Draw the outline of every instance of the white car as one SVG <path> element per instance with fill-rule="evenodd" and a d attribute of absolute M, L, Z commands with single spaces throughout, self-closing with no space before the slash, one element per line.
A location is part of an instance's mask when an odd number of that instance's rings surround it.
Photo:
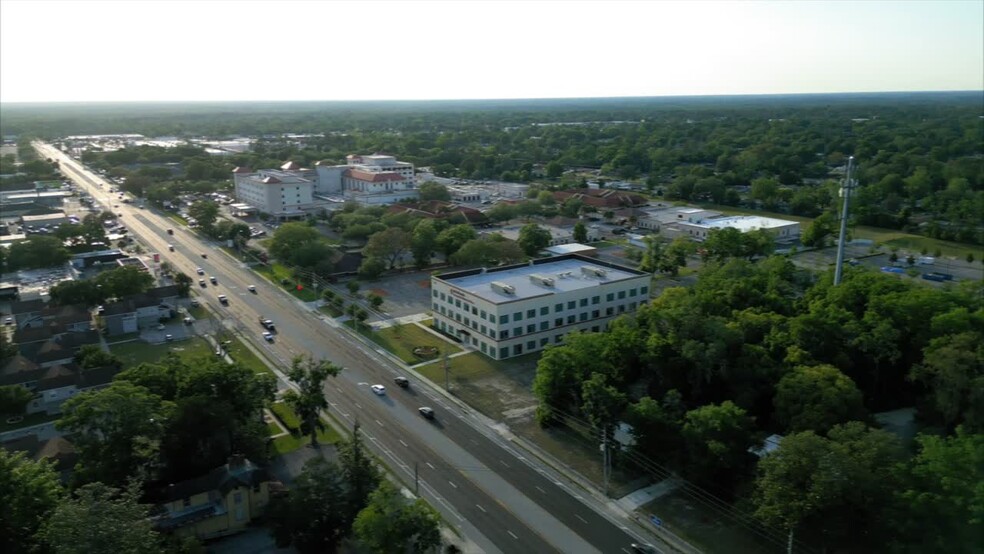
<path fill-rule="evenodd" d="M 385 386 L 384 386 L 380 384 L 375 384 L 370 387 L 373 392 L 373 393 L 380 396 L 385 395 L 386 391 Z"/>
<path fill-rule="evenodd" d="M 265 333 L 262 333 L 263 338 L 268 342 L 272 342 L 274 341 L 274 337 L 272 333 L 268 332 L 263 332 Z"/>
<path fill-rule="evenodd" d="M 247 288 L 249 292 L 254 293 L 256 293 L 256 287 L 253 285 L 249 285 Z"/>
<path fill-rule="evenodd" d="M 197 267 L 196 270 L 197 274 L 200 275 L 204 275 L 205 273 L 204 269 L 200 267 Z"/>
<path fill-rule="evenodd" d="M 218 295 L 218 299 L 220 303 L 224 305 L 228 304 L 228 297 L 227 299 L 226 295 Z"/>

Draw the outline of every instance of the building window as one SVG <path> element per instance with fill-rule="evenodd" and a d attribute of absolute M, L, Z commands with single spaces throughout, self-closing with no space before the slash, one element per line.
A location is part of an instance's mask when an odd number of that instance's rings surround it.
<path fill-rule="evenodd" d="M 437 290 L 433 290 L 432 292 L 432 296 L 435 297 L 439 296 L 438 295 L 438 291 Z"/>
<path fill-rule="evenodd" d="M 579 314 L 579 321 L 583 322 L 588 320 L 588 314 L 587 312 L 583 312 Z"/>
<path fill-rule="evenodd" d="M 554 326 L 557 327 L 562 326 L 563 324 L 563 318 L 556 318 L 554 322 Z"/>
<path fill-rule="evenodd" d="M 644 286 L 640 288 L 640 294 L 645 296 L 646 295 L 648 294 L 648 287 L 646 286 Z"/>
<path fill-rule="evenodd" d="M 631 310 L 635 310 L 637 306 L 637 303 L 635 302 L 631 302 L 629 306 L 630 311 Z"/>
<path fill-rule="evenodd" d="M 520 325 L 519 327 L 515 327 L 513 330 L 513 336 L 520 336 L 522 333 L 522 328 Z"/>
<path fill-rule="evenodd" d="M 563 304 L 561 303 L 559 303 L 555 305 L 554 312 L 557 313 L 563 311 Z"/>
<path fill-rule="evenodd" d="M 534 333 L 536 330 L 536 325 L 534 324 L 528 324 L 526 330 L 527 334 Z"/>
<path fill-rule="evenodd" d="M 462 317 L 460 313 L 457 312 L 453 315 L 455 315 L 455 321 L 456 319 L 459 323 L 460 322 L 462 321 Z"/>
<path fill-rule="evenodd" d="M 581 300 L 580 298 L 579 305 L 580 307 L 584 307 L 588 305 L 588 299 L 586 298 L 582 298 Z"/>
<path fill-rule="evenodd" d="M 618 299 L 624 299 L 626 296 L 626 292 L 624 291 L 619 291 L 618 294 Z"/>
<path fill-rule="evenodd" d="M 500 324 L 504 324 L 509 322 L 509 316 L 508 314 L 504 314 L 499 317 L 499 322 Z"/>
<path fill-rule="evenodd" d="M 593 310 L 591 314 L 592 319 L 595 319 L 600 317 L 600 311 L 598 310 Z"/>
<path fill-rule="evenodd" d="M 606 296 L 606 301 L 609 302 L 613 301 L 614 299 L 614 293 L 608 293 Z"/>
<path fill-rule="evenodd" d="M 471 309 L 472 314 L 474 315 L 478 315 L 478 311 L 476 307 L 474 306 L 472 306 Z"/>
<path fill-rule="evenodd" d="M 471 322 L 470 318 L 466 317 L 464 317 L 464 324 L 467 326 L 471 326 Z"/>
<path fill-rule="evenodd" d="M 482 353 L 487 353 L 487 344 L 483 342 L 482 342 L 480 346 Z"/>
<path fill-rule="evenodd" d="M 555 335 L 554 340 L 555 343 L 559 343 L 562 341 L 563 335 L 561 334 L 557 334 L 559 335 Z"/>
<path fill-rule="evenodd" d="M 501 349 L 500 347 L 499 359 L 503 359 L 508 357 L 509 356 L 508 351 L 508 347 L 502 347 Z"/>
<path fill-rule="evenodd" d="M 508 338 L 509 334 L 508 330 L 501 330 L 499 334 L 499 340 L 503 340 Z"/>
<path fill-rule="evenodd" d="M 534 350 L 536 347 L 536 342 L 531 340 L 532 341 L 528 341 L 526 347 L 529 350 Z"/>
<path fill-rule="evenodd" d="M 462 305 L 461 306 L 461 302 L 459 299 L 455 299 L 455 307 L 460 309 Z"/>
<path fill-rule="evenodd" d="M 487 314 L 486 311 L 482 310 L 480 313 L 480 318 L 484 320 L 487 318 Z"/>
<path fill-rule="evenodd" d="M 569 301 L 567 304 L 567 308 L 568 310 L 575 309 L 576 305 L 576 302 L 574 301 Z"/>
<path fill-rule="evenodd" d="M 568 324 L 572 324 L 575 323 L 576 319 L 576 317 L 575 315 L 571 315 L 567 317 L 567 322 Z"/>
<path fill-rule="evenodd" d="M 481 325 L 480 330 L 481 333 L 483 334 L 487 334 L 487 328 L 485 325 Z"/>
<path fill-rule="evenodd" d="M 522 344 L 517 344 L 513 346 L 513 355 L 521 355 L 523 352 L 523 348 Z"/>
<path fill-rule="evenodd" d="M 516 322 L 521 321 L 523 317 L 521 312 L 517 312 L 513 314 L 513 321 Z"/>
<path fill-rule="evenodd" d="M 592 326 L 591 331 L 596 333 L 599 332 L 599 326 L 595 325 L 596 326 Z"/>
<path fill-rule="evenodd" d="M 540 331 L 544 331 L 549 329 L 549 322 L 547 321 L 542 321 L 540 324 Z"/>
<path fill-rule="evenodd" d="M 591 303 L 592 305 L 596 305 L 600 303 L 600 296 L 594 296 L 593 298 L 592 296 Z"/>
<path fill-rule="evenodd" d="M 547 316 L 549 313 L 549 307 L 541 307 L 540 310 L 540 316 Z"/>
<path fill-rule="evenodd" d="M 624 305 L 618 305 L 618 313 L 624 313 L 626 310 L 626 306 Z"/>
<path fill-rule="evenodd" d="M 606 316 L 612 316 L 614 313 L 614 309 L 613 307 L 609 307 L 607 308 L 606 309 Z"/>
<path fill-rule="evenodd" d="M 636 289 L 634 288 L 633 288 L 629 290 L 629 296 L 631 297 L 635 297 L 637 293 Z"/>
<path fill-rule="evenodd" d="M 527 310 L 526 315 L 527 319 L 531 319 L 536 317 L 536 311 L 535 309 L 534 309 Z"/>
<path fill-rule="evenodd" d="M 545 337 L 540 339 L 540 347 L 542 348 L 546 346 L 549 342 L 549 338 L 547 337 Z"/>

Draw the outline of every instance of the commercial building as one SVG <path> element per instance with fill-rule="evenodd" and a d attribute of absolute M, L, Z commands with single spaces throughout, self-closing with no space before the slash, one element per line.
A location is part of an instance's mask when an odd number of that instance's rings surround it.
<path fill-rule="evenodd" d="M 253 172 L 244 168 L 237 168 L 233 171 L 236 197 L 241 202 L 246 203 L 262 212 L 281 219 L 304 216 L 306 209 L 311 209 L 313 202 L 314 182 L 312 178 L 315 174 L 313 171 L 300 169 L 293 162 L 288 162 L 278 170 L 266 169 Z"/>
<path fill-rule="evenodd" d="M 317 176 L 316 193 L 323 196 L 341 196 L 347 201 L 354 201 L 363 205 L 377 205 L 417 199 L 419 195 L 416 185 L 413 164 L 397 161 L 394 156 L 376 154 L 363 156 L 355 155 L 347 156 L 345 165 L 316 165 Z"/>
<path fill-rule="evenodd" d="M 562 342 L 565 335 L 573 331 L 601 331 L 618 315 L 631 312 L 648 301 L 650 276 L 637 270 L 577 255 L 569 255 L 534 260 L 528 264 L 447 273 L 431 277 L 432 309 L 437 329 L 494 359 L 503 359 L 541 350 L 548 345 Z"/>
<path fill-rule="evenodd" d="M 775 241 L 780 243 L 798 241 L 800 234 L 800 226 L 798 222 L 767 217 L 753 216 L 730 216 L 709 219 L 690 221 L 682 221 L 672 224 L 681 235 L 685 234 L 698 242 L 705 240 L 710 232 L 715 229 L 734 228 L 743 233 L 756 230 L 766 230 L 774 236 Z"/>

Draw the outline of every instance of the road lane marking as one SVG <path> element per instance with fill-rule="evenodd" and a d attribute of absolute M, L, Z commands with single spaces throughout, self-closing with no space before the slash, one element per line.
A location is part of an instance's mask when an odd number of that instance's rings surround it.
<path fill-rule="evenodd" d="M 399 441 L 404 447 L 408 447 L 408 444 L 401 439 Z"/>
<path fill-rule="evenodd" d="M 516 540 L 518 540 L 518 536 L 517 536 L 509 530 L 507 530 L 507 532 L 510 536 Z"/>
<path fill-rule="evenodd" d="M 504 461 L 500 459 L 499 462 L 504 466 L 507 468 L 511 467 Z"/>
<path fill-rule="evenodd" d="M 425 462 L 425 466 L 426 464 L 429 468 L 433 470 L 436 469 L 431 463 L 427 462 Z"/>
<path fill-rule="evenodd" d="M 574 514 L 579 520 L 586 524 L 587 523 L 588 523 L 584 518 L 577 514 Z"/>
<path fill-rule="evenodd" d="M 448 481 L 451 486 L 456 489 L 459 487 L 454 483 L 452 481 Z"/>
<path fill-rule="evenodd" d="M 362 407 L 359 403 L 355 403 L 355 406 L 360 409 L 362 409 Z"/>
<path fill-rule="evenodd" d="M 480 505 L 476 504 L 476 507 L 482 511 L 483 513 L 487 513 L 487 511 Z"/>
<path fill-rule="evenodd" d="M 384 426 L 382 422 L 377 419 L 375 421 L 378 425 L 382 427 Z"/>
<path fill-rule="evenodd" d="M 541 493 L 546 494 L 546 491 L 542 488 L 538 486 L 535 486 L 535 488 L 541 492 Z"/>

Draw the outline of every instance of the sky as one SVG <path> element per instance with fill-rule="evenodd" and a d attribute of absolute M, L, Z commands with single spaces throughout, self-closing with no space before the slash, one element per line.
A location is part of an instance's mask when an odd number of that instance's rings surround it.
<path fill-rule="evenodd" d="M 335 100 L 537 98 L 909 91 L 984 90 L 984 0 L 783 2 L 703 1 L 363 1 L 96 1 L 0 0 L 0 102 Z"/>

